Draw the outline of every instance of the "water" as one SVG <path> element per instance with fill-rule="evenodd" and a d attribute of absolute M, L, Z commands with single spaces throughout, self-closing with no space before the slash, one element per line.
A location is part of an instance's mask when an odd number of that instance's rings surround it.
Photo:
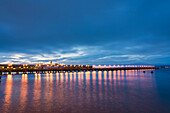
<path fill-rule="evenodd" d="M 112 112 L 121 113 L 169 113 L 170 111 L 170 69 L 161 69 L 157 70 L 154 70 L 154 74 L 150 74 L 151 70 L 147 70 L 145 74 L 143 71 L 122 71 L 86 72 L 61 73 L 45 74 L 39 74 L 17 75 L 3 75 L 0 84 L 0 113 L 7 112 L 32 112 L 59 112 L 63 113 L 67 112 L 74 113 L 114 113 Z"/>

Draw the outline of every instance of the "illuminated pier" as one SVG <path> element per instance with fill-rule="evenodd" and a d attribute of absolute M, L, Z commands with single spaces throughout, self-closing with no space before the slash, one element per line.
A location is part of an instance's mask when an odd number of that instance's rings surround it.
<path fill-rule="evenodd" d="M 65 72 L 76 72 L 93 71 L 106 71 L 123 70 L 133 70 L 150 69 L 157 69 L 159 68 L 154 66 L 148 65 L 108 65 L 110 66 L 102 65 L 104 66 L 98 65 L 99 66 L 93 65 L 94 66 L 86 65 L 58 65 L 60 64 L 54 65 L 52 63 L 49 65 L 40 64 L 38 65 L 26 65 L 28 64 L 20 65 L 0 65 L 0 75 L 9 74 L 17 74 L 40 73 L 48 73 Z"/>

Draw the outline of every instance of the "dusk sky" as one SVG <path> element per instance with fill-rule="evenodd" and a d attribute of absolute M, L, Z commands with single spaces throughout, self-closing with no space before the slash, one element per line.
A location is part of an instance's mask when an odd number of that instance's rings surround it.
<path fill-rule="evenodd" d="M 41 62 L 49 62 L 51 59 L 55 62 L 67 64 L 144 64 L 170 64 L 170 1 L 168 0 L 0 0 L 0 63 L 24 63 L 33 64 Z"/>

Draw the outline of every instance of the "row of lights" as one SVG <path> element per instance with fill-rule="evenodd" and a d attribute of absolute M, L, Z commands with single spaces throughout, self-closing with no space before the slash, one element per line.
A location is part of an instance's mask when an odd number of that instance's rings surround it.
<path fill-rule="evenodd" d="M 79 66 L 77 67 L 82 67 L 87 66 L 85 67 L 90 67 L 90 65 L 57 65 L 57 67 L 61 66 L 68 67 L 74 67 Z M 36 65 L 36 67 L 38 66 L 42 66 L 40 65 Z M 46 65 L 48 67 L 51 65 Z"/>
<path fill-rule="evenodd" d="M 90 65 L 62 65 L 60 66 L 69 67 L 78 67 L 76 66 L 81 67 L 85 67 L 83 66 L 87 67 L 90 67 Z M 19 68 L 31 68 L 33 67 L 28 67 L 28 64 L 23 64 L 23 67 L 20 66 Z M 13 68 L 14 69 L 12 64 L 8 64 L 8 67 L 6 68 Z M 38 67 L 36 66 L 41 66 L 41 64 L 37 64 L 34 66 Z M 4 68 L 4 66 L 0 67 L 3 68 Z M 49 67 L 49 65 L 46 66 Z M 59 67 L 59 65 L 56 66 Z"/>
<path fill-rule="evenodd" d="M 97 65 L 99 66 L 93 65 L 93 68 L 98 67 L 153 67 L 155 66 L 147 65 L 115 65 L 111 66 L 110 64 L 109 66 L 103 65 L 105 66 Z"/>

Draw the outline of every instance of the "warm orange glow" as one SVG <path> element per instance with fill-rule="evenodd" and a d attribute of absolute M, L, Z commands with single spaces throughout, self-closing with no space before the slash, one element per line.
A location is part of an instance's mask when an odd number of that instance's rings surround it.
<path fill-rule="evenodd" d="M 50 83 L 54 82 L 53 81 L 53 73 L 50 73 Z"/>
<path fill-rule="evenodd" d="M 114 69 L 113 74 L 113 79 L 116 80 L 116 71 Z"/>
<path fill-rule="evenodd" d="M 70 81 L 72 81 L 72 72 L 69 73 L 70 77 Z"/>
<path fill-rule="evenodd" d="M 72 77 L 74 77 L 74 81 L 76 81 L 76 72 L 74 72 L 74 76 Z"/>
<path fill-rule="evenodd" d="M 58 83 L 59 77 L 59 73 L 57 71 L 56 75 L 56 79 Z"/>
<path fill-rule="evenodd" d="M 36 76 L 39 74 L 35 73 L 35 77 Z"/>
<path fill-rule="evenodd" d="M 104 71 L 104 80 L 108 79 L 107 78 L 107 71 Z"/>
<path fill-rule="evenodd" d="M 8 81 L 10 79 L 12 79 L 12 74 L 8 74 L 7 77 Z"/>
<path fill-rule="evenodd" d="M 39 75 L 37 80 L 37 76 L 35 76 L 34 87 L 33 91 L 34 89 L 33 94 L 34 92 L 33 100 L 36 101 L 40 99 L 41 93 L 41 89 L 40 91 L 41 87 L 41 75 Z M 36 106 L 39 106 L 39 103 L 36 103 Z M 37 89 L 38 89 L 38 90 L 37 91 Z"/>
<path fill-rule="evenodd" d="M 49 76 L 49 74 L 46 74 L 46 79 L 48 82 Z"/>
<path fill-rule="evenodd" d="M 63 73 L 60 73 L 60 82 L 63 83 L 64 79 Z"/>
<path fill-rule="evenodd" d="M 8 64 L 8 66 L 12 66 L 14 64 Z"/>
<path fill-rule="evenodd" d="M 111 80 L 112 71 L 109 71 L 109 80 Z"/>
<path fill-rule="evenodd" d="M 27 78 L 27 74 L 22 74 L 21 86 L 20 99 L 20 107 L 21 105 L 20 110 L 24 110 L 26 106 L 27 97 L 28 83 L 27 85 L 28 79 Z"/>
<path fill-rule="evenodd" d="M 92 76 L 96 75 L 96 71 L 92 71 Z"/>
<path fill-rule="evenodd" d="M 81 72 L 81 76 L 85 75 L 84 74 L 84 72 Z"/>
<path fill-rule="evenodd" d="M 4 112 L 8 112 L 9 109 L 8 109 L 10 106 L 11 102 L 11 98 L 12 94 L 11 96 L 12 92 L 12 75 L 7 75 L 6 84 L 7 84 L 5 90 L 6 95 L 5 96 L 4 101 L 6 104 L 4 107 Z M 2 108 L 3 108 L 3 107 L 2 106 Z"/>
<path fill-rule="evenodd" d="M 121 79 L 124 80 L 124 70 L 121 70 Z"/>
<path fill-rule="evenodd" d="M 86 71 L 88 72 L 85 72 L 86 78 L 87 79 L 89 80 L 90 78 L 90 71 Z"/>
<path fill-rule="evenodd" d="M 80 81 L 81 77 L 81 72 L 78 72 L 78 81 Z"/>
<path fill-rule="evenodd" d="M 98 79 L 101 80 L 102 80 L 102 72 L 100 71 L 98 71 Z"/>

